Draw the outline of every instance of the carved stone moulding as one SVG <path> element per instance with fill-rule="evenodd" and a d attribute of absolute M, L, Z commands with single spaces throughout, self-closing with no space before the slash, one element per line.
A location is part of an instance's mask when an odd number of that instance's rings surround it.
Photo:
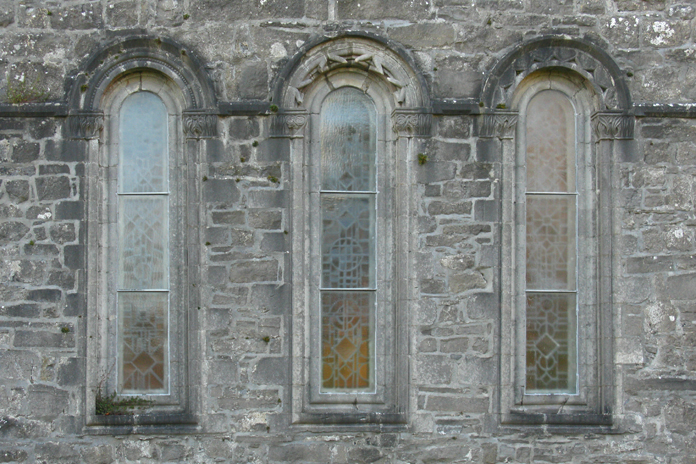
<path fill-rule="evenodd" d="M 592 116 L 591 121 L 593 133 L 596 140 L 629 140 L 634 138 L 634 132 L 635 120 L 634 116 L 620 113 L 612 113 L 604 112 L 602 113 L 596 113 Z"/>
<path fill-rule="evenodd" d="M 218 117 L 214 111 L 210 110 L 188 110 L 183 113 L 183 128 L 184 134 L 187 139 L 204 139 L 217 137 L 218 133 L 217 129 Z"/>
<path fill-rule="evenodd" d="M 271 137 L 302 137 L 301 131 L 308 121 L 308 111 L 303 108 L 298 108 L 296 109 L 283 109 L 272 118 L 271 125 Z"/>
<path fill-rule="evenodd" d="M 478 129 L 479 137 L 484 138 L 490 138 L 497 137 L 501 139 L 510 139 L 514 137 L 515 130 L 518 119 L 518 114 L 515 112 L 500 112 L 492 114 L 484 114 L 479 117 L 478 121 Z"/>
<path fill-rule="evenodd" d="M 418 79 L 412 69 L 395 53 L 383 45 L 365 38 L 353 37 L 337 39 L 318 45 L 306 54 L 288 79 L 282 105 L 286 108 L 298 108 L 304 105 L 305 93 L 309 91 L 313 84 L 323 79 L 332 80 L 331 76 L 336 71 L 356 72 L 365 73 L 382 82 L 390 91 L 397 106 L 408 108 L 424 106 L 422 91 L 418 87 Z"/>
<path fill-rule="evenodd" d="M 432 114 L 427 108 L 396 108 L 392 114 L 393 129 L 399 136 L 410 137 L 431 137 Z"/>
<path fill-rule="evenodd" d="M 68 118 L 69 139 L 88 140 L 98 138 L 102 129 L 103 129 L 104 117 L 103 112 L 99 111 L 81 111 L 69 115 Z"/>

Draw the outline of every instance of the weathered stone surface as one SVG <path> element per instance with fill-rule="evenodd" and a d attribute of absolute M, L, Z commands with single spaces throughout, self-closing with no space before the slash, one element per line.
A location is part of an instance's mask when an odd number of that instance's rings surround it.
<path fill-rule="evenodd" d="M 68 198 L 71 196 L 71 186 L 69 177 L 65 176 L 42 176 L 35 179 L 38 199 L 41 200 L 54 200 Z"/>

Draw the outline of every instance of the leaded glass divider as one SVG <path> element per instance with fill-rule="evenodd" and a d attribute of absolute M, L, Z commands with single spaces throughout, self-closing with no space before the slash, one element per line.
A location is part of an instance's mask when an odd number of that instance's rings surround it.
<path fill-rule="evenodd" d="M 138 91 L 125 98 L 119 112 L 118 237 L 118 276 L 117 293 L 119 325 L 119 389 L 121 393 L 167 393 L 169 388 L 168 331 L 170 283 L 169 270 L 169 154 L 168 115 L 166 107 L 160 98 L 151 92 Z"/>
<path fill-rule="evenodd" d="M 321 215 L 321 323 L 322 391 L 367 391 L 374 388 L 375 312 L 376 286 L 375 244 L 376 204 L 377 192 L 376 179 L 377 113 L 375 104 L 365 93 L 355 87 L 342 87 L 330 93 L 322 104 L 320 117 L 321 159 L 321 188 L 320 193 Z"/>
<path fill-rule="evenodd" d="M 526 393 L 577 393 L 577 190 L 575 178 L 576 163 L 575 110 L 567 96 L 557 90 L 544 90 L 530 100 L 527 110 L 526 137 L 526 298 Z"/>

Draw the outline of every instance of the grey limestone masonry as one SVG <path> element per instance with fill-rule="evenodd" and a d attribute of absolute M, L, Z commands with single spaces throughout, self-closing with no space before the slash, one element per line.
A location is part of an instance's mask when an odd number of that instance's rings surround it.
<path fill-rule="evenodd" d="M 81 463 L 569 463 L 696 464 L 696 3 L 687 0 L 0 0 L 0 462 Z M 178 283 L 170 313 L 171 399 L 155 398 L 131 415 L 98 415 L 95 398 L 108 387 L 118 317 L 105 294 L 114 280 L 110 235 L 109 152 L 114 144 L 107 107 L 115 85 L 136 76 L 156 76 L 171 93 L 180 184 L 172 189 L 177 209 Z M 381 390 L 366 401 L 353 394 L 348 402 L 316 394 L 317 314 L 311 303 L 316 280 L 310 273 L 311 223 L 319 98 L 335 85 L 352 85 L 379 99 L 384 198 L 389 198 L 381 242 L 394 256 L 379 256 L 387 308 L 377 316 L 377 374 Z M 581 302 L 578 395 L 544 395 L 530 406 L 524 388 L 524 333 L 520 333 L 516 253 L 515 184 L 519 171 L 519 96 L 541 79 L 563 80 L 588 95 L 583 182 L 589 184 L 584 243 L 590 243 L 581 282 L 589 300 Z"/>

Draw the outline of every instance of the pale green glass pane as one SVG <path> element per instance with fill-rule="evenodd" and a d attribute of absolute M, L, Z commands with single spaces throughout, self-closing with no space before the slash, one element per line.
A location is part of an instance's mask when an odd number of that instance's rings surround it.
<path fill-rule="evenodd" d="M 576 152 L 575 139 L 575 118 L 574 109 L 569 99 L 559 91 L 547 90 L 540 93 L 533 97 L 528 106 L 526 124 L 526 144 L 527 191 L 534 192 L 574 192 L 576 188 L 575 183 L 575 156 Z"/>
<path fill-rule="evenodd" d="M 122 393 L 162 393 L 168 390 L 168 292 L 118 292 L 120 359 L 120 384 Z"/>
<path fill-rule="evenodd" d="M 169 276 L 168 223 L 168 209 L 169 197 L 164 195 L 119 196 L 119 260 L 118 267 L 119 289 L 168 289 Z"/>
<path fill-rule="evenodd" d="M 526 393 L 577 393 L 576 316 L 576 294 L 527 293 L 526 322 Z"/>
<path fill-rule="evenodd" d="M 323 102 L 321 110 L 321 151 L 322 175 L 321 188 L 325 190 L 348 191 L 375 191 L 376 149 L 376 106 L 369 96 L 360 90 L 352 87 L 343 87 L 330 93 Z"/>
<path fill-rule="evenodd" d="M 535 195 L 529 194 L 526 198 L 526 289 L 561 290 L 575 290 L 576 284 L 576 258 L 577 254 L 576 235 L 576 195 Z"/>
<path fill-rule="evenodd" d="M 373 384 L 374 346 L 374 292 L 335 292 L 322 292 L 321 334 L 322 340 L 322 390 L 370 390 Z"/>
<path fill-rule="evenodd" d="M 374 195 L 369 194 L 353 195 L 322 194 L 321 198 L 322 218 L 322 243 L 321 247 L 322 273 L 322 288 L 346 289 L 355 288 L 374 288 L 375 275 L 374 268 L 374 226 L 375 218 Z"/>
<path fill-rule="evenodd" d="M 144 192 L 166 192 L 168 183 L 168 119 L 167 110 L 161 99 L 153 93 L 141 91 L 128 96 L 124 101 L 120 110 L 119 135 L 119 176 L 121 193 Z"/>

